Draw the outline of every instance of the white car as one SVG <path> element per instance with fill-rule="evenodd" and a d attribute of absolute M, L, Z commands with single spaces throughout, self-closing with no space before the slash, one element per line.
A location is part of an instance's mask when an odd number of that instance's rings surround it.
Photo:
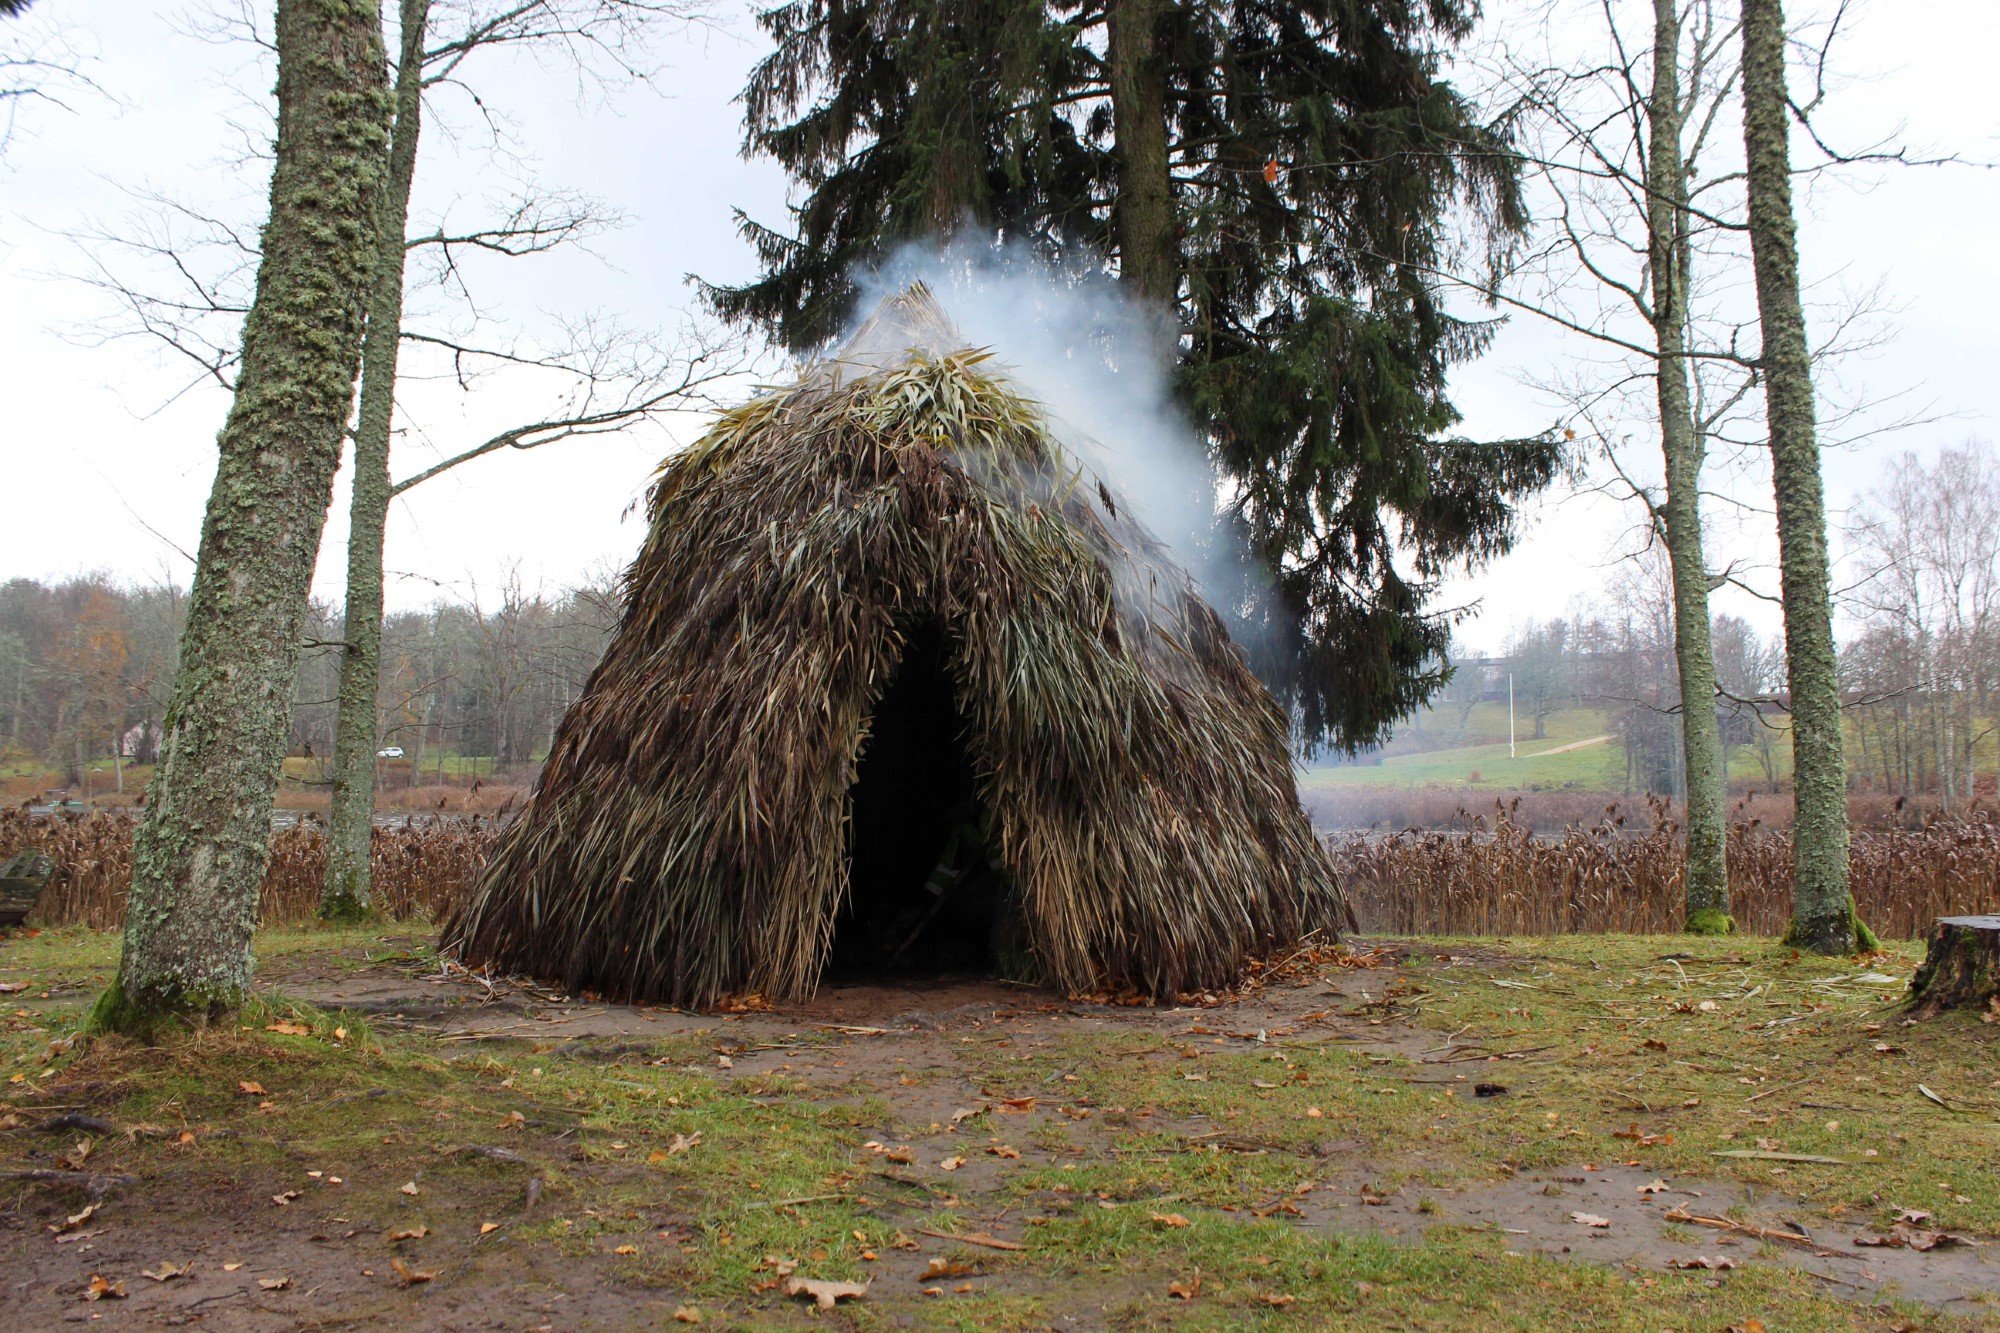
<path fill-rule="evenodd" d="M 405 749 L 400 746 L 390 746 L 378 750 L 377 759 L 399 759 L 405 757 Z"/>

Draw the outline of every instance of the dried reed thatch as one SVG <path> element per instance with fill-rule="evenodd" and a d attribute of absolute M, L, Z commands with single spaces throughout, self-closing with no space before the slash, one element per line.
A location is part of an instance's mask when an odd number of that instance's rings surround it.
<path fill-rule="evenodd" d="M 663 464 L 650 496 L 650 531 L 627 579 L 628 606 L 608 652 L 562 724 L 536 793 L 444 938 L 469 963 L 556 977 L 569 987 L 701 1006 L 736 992 L 790 1000 L 811 994 L 830 959 L 951 961 L 982 952 L 1023 978 L 1070 988 L 1121 986 L 1159 996 L 1232 983 L 1249 956 L 1349 919 L 1330 866 L 1297 802 L 1283 716 L 1183 570 L 1056 442 L 1042 413 L 956 335 L 921 288 L 890 301 L 838 356 L 723 416 L 699 443 Z M 968 803 L 983 814 L 995 890 L 891 942 L 888 918 L 924 902 L 923 879 Z"/>

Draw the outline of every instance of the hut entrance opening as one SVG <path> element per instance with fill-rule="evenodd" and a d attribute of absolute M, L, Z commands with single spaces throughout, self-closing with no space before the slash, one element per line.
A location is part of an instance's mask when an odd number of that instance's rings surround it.
<path fill-rule="evenodd" d="M 871 728 L 850 793 L 849 893 L 835 924 L 827 974 L 833 978 L 900 973 L 993 972 L 996 968 L 996 944 L 1010 902 L 1006 877 L 996 868 L 991 846 L 992 822 L 978 794 L 977 772 L 964 742 L 969 726 L 956 701 L 946 631 L 936 620 L 925 620 L 909 632 L 903 655 L 872 716 Z"/>

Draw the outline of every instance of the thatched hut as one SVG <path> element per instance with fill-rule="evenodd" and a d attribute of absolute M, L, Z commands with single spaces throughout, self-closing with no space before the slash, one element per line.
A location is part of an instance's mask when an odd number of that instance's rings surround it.
<path fill-rule="evenodd" d="M 1232 983 L 1252 956 L 1348 919 L 1332 870 L 1298 804 L 1282 714 L 1185 573 L 1053 436 L 1045 416 L 980 352 L 961 347 L 921 290 L 890 303 L 841 355 L 723 415 L 700 442 L 664 463 L 650 494 L 650 531 L 627 577 L 627 609 L 606 655 L 561 725 L 535 795 L 445 936 L 464 960 L 621 996 L 701 1006 L 742 991 L 780 1000 L 810 995 L 829 966 L 980 966 L 1067 988 L 1130 987 L 1157 996 Z"/>

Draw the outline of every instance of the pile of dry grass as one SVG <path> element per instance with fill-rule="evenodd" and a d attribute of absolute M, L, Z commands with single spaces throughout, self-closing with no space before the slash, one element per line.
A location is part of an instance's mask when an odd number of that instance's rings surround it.
<path fill-rule="evenodd" d="M 1346 917 L 1327 861 L 1298 805 L 1282 715 L 1191 582 L 1105 486 L 1081 475 L 1039 411 L 944 327 L 919 293 L 858 338 L 880 355 L 821 363 L 793 385 L 726 413 L 702 441 L 664 464 L 650 498 L 650 533 L 627 579 L 627 610 L 605 657 L 562 725 L 529 810 L 510 830 L 476 898 L 446 935 L 468 962 L 558 978 L 568 987 L 703 1005 L 730 991 L 794 998 L 815 988 L 848 892 L 847 812 L 872 715 L 914 634 L 936 628 L 997 854 L 1013 884 L 1027 977 L 1076 990 L 1104 987 L 1161 995 L 1231 985 L 1252 956 Z"/>
<path fill-rule="evenodd" d="M 109 929 L 121 924 L 130 883 L 134 817 L 118 811 L 32 818 L 19 809 L 0 810 L 0 853 L 31 848 L 53 858 L 56 872 L 33 919 L 37 923 Z M 411 820 L 395 827 L 376 827 L 372 843 L 372 870 L 377 908 L 394 919 L 439 919 L 468 894 L 496 840 L 497 826 L 476 817 L 465 820 Z M 309 821 L 276 831 L 262 891 L 261 921 L 265 924 L 295 924 L 315 917 L 325 869 L 326 837 L 322 825 Z"/>
<path fill-rule="evenodd" d="M 1474 817 L 1463 830 L 1335 834 L 1327 842 L 1364 929 L 1392 933 L 1500 935 L 1678 931 L 1685 917 L 1684 830 L 1665 802 L 1655 801 L 1628 816 L 1612 803 L 1596 823 L 1541 837 L 1519 822 L 1508 805 Z M 1925 936 L 1936 916 L 2000 910 L 2000 821 L 1977 811 L 1973 817 L 1936 818 L 1915 829 L 1855 829 L 1849 856 L 1853 890 L 1862 919 L 1886 938 Z M 1742 932 L 1782 935 L 1791 912 L 1792 847 L 1789 833 L 1751 817 L 1731 820 L 1728 857 L 1732 911 Z"/>

